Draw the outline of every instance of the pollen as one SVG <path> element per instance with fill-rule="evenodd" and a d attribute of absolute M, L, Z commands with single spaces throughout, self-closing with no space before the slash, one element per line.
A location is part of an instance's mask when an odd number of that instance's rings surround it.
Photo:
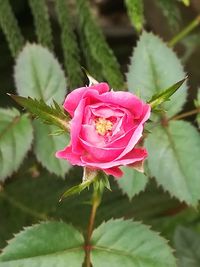
<path fill-rule="evenodd" d="M 108 132 L 112 130 L 113 124 L 110 120 L 106 120 L 105 118 L 98 118 L 95 123 L 96 129 L 96 130 L 99 134 L 103 136 L 108 133 Z"/>

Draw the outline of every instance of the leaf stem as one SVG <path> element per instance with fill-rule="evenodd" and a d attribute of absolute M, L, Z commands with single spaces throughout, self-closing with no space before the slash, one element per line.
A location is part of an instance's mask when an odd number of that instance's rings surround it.
<path fill-rule="evenodd" d="M 185 118 L 196 114 L 200 113 L 200 107 L 197 108 L 192 110 L 181 114 L 179 115 L 177 115 L 169 119 L 170 120 L 177 120 Z"/>
<path fill-rule="evenodd" d="M 86 252 L 85 259 L 85 267 L 91 267 L 90 254 L 91 249 L 91 245 L 90 243 L 93 230 L 95 220 L 97 209 L 99 206 L 101 202 L 102 195 L 102 191 L 99 190 L 94 188 L 94 191 L 92 199 L 92 207 L 89 222 L 88 226 L 86 239 L 85 246 L 85 254 Z"/>
<path fill-rule="evenodd" d="M 185 37 L 199 25 L 200 25 L 200 15 L 199 15 L 193 20 L 180 32 L 169 41 L 168 44 L 169 47 L 173 47 L 180 41 Z"/>

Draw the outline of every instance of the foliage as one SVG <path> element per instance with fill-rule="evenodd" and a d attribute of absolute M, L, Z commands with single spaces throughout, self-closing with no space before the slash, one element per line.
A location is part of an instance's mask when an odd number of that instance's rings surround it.
<path fill-rule="evenodd" d="M 197 124 L 199 120 L 199 92 L 195 103 L 196 109 L 179 115 L 186 101 L 187 91 L 186 77 L 181 61 L 169 46 L 171 42 L 165 43 L 155 34 L 143 31 L 133 53 L 127 75 L 127 83 L 129 91 L 139 95 L 142 99 L 150 104 L 153 114 L 140 143 L 147 147 L 149 155 L 146 161 L 144 175 L 127 166 L 123 167 L 124 176 L 116 182 L 111 179 L 100 171 L 85 169 L 82 182 L 79 169 L 70 167 L 68 163 L 55 158 L 55 152 L 69 143 L 70 117 L 61 106 L 67 91 L 83 85 L 83 77 L 80 64 L 85 64 L 90 73 L 99 81 L 106 79 L 114 89 L 126 89 L 119 65 L 92 13 L 90 2 L 83 0 L 69 1 L 59 0 L 54 2 L 49 13 L 49 3 L 43 0 L 28 0 L 33 17 L 38 44 L 28 44 L 23 48 L 25 42 L 11 6 L 8 0 L 0 1 L 0 26 L 6 37 L 12 56 L 16 58 L 14 76 L 18 95 L 11 94 L 12 98 L 27 110 L 20 112 L 14 108 L 0 109 L 0 163 L 1 167 L 0 180 L 0 246 L 3 247 L 14 231 L 18 233 L 8 243 L 0 255 L 0 267 L 19 266 L 81 266 L 84 262 L 87 267 L 91 264 L 95 267 L 104 266 L 137 266 L 152 267 L 199 266 L 199 213 L 197 209 L 200 198 L 199 173 L 200 140 L 199 133 L 192 124 L 178 119 L 185 118 L 189 114 L 197 116 Z M 158 0 L 157 4 L 173 29 L 177 31 L 181 17 L 178 2 L 188 6 L 190 1 L 186 0 L 168 1 Z M 145 27 L 144 8 L 147 2 L 138 0 L 126 0 L 127 13 L 138 34 Z M 58 21 L 61 32 L 61 41 L 67 78 L 68 88 L 63 70 L 57 59 L 48 49 L 57 51 L 57 41 L 52 36 L 54 32 L 50 22 L 51 16 Z M 96 210 L 100 203 L 101 195 L 97 206 L 94 197 L 102 192 L 106 188 L 97 216 Z M 166 240 L 160 236 L 168 237 L 175 252 L 168 245 Z M 153 231 L 145 224 L 152 226 L 160 235 Z M 197 17 L 193 25 L 200 25 Z M 88 81 L 96 82 L 90 75 Z M 90 208 L 92 213 L 87 224 Z M 75 12 L 71 14 L 71 3 Z M 73 194 L 82 192 L 76 198 Z M 33 153 L 27 154 L 31 147 Z M 186 228 L 176 227 L 181 224 Z M 67 178 L 62 180 L 55 176 Z M 136 221 L 141 219 L 144 224 Z M 88 231 L 84 230 L 88 224 Z M 34 115 L 25 113 L 27 111 Z"/>
<path fill-rule="evenodd" d="M 187 204 L 196 206 L 200 198 L 199 177 L 199 168 L 200 142 L 199 134 L 194 127 L 187 122 L 181 121 L 172 121 L 165 127 L 159 126 L 153 130 L 151 136 L 150 134 L 146 141 L 146 145 L 149 152 L 148 164 L 151 175 L 155 177 L 159 185 L 160 184 L 174 196 L 178 197 L 181 201 L 185 201 Z"/>
<path fill-rule="evenodd" d="M 140 96 L 145 100 L 149 100 L 154 94 L 161 93 L 165 87 L 166 89 L 178 81 L 183 79 L 186 76 L 181 65 L 180 61 L 172 50 L 159 38 L 151 33 L 143 32 L 138 42 L 133 54 L 127 75 L 128 89 L 132 92 L 136 93 L 139 89 Z M 181 111 L 182 108 L 186 100 L 187 90 L 187 85 L 183 84 L 179 90 L 172 96 L 170 101 L 162 106 L 166 111 L 166 115 L 170 117 Z"/>
<path fill-rule="evenodd" d="M 178 30 L 179 30 L 181 22 L 181 13 L 179 7 L 178 9 L 177 1 L 171 0 L 157 0 L 159 1 L 155 1 L 156 5 L 160 8 L 163 14 L 167 20 L 170 27 L 171 31 L 175 32 Z"/>
<path fill-rule="evenodd" d="M 29 2 L 34 19 L 35 27 L 38 40 L 39 43 L 44 46 L 47 47 L 52 50 L 53 48 L 53 44 L 51 28 L 48 11 L 45 1 L 46 0 L 28 0 Z"/>
<path fill-rule="evenodd" d="M 185 227 L 178 227 L 175 232 L 174 239 L 175 247 L 176 249 L 176 253 L 179 258 L 178 266 L 183 267 L 181 266 L 188 267 L 198 267 L 200 263 L 200 250 L 199 252 L 200 246 L 200 237 L 198 233 L 189 229 Z"/>
<path fill-rule="evenodd" d="M 9 95 L 20 105 L 25 108 L 30 112 L 37 118 L 38 118 L 47 124 L 51 124 L 61 128 L 62 132 L 65 131 L 65 132 L 69 130 L 69 125 L 68 127 L 69 121 L 69 117 L 66 113 L 65 115 L 63 108 L 58 105 L 58 103 L 53 100 L 53 105 L 48 105 L 42 100 L 33 99 L 29 97 L 27 98 L 15 95 Z"/>
<path fill-rule="evenodd" d="M 69 141 L 69 138 L 67 133 L 57 136 L 58 135 L 53 135 L 55 131 L 56 133 L 57 127 L 45 125 L 38 121 L 34 121 L 33 127 L 34 126 L 35 135 L 33 149 L 37 159 L 43 166 L 47 168 L 48 171 L 64 178 L 70 167 L 69 163 L 65 160 L 60 160 L 55 158 L 55 152 L 63 148 Z"/>
<path fill-rule="evenodd" d="M 131 199 L 137 194 L 144 190 L 146 186 L 148 181 L 148 176 L 147 178 L 144 174 L 137 171 L 132 168 L 123 167 L 122 169 L 124 173 L 123 177 L 117 181 L 120 188 L 121 188 L 122 192 L 128 195 L 129 199 Z"/>
<path fill-rule="evenodd" d="M 102 72 L 104 77 L 109 83 L 112 87 L 118 89 L 122 89 L 123 85 L 123 78 L 119 66 L 112 50 L 108 46 L 102 33 L 100 28 L 97 25 L 91 14 L 87 0 L 76 0 L 79 17 L 80 32 L 82 30 L 85 36 L 85 39 L 93 57 L 101 66 Z"/>
<path fill-rule="evenodd" d="M 72 23 L 72 18 L 70 12 L 70 7 L 66 0 L 59 0 L 55 2 L 57 15 L 61 28 L 62 31 L 61 36 L 62 44 L 64 59 L 65 67 L 68 75 L 69 87 L 71 89 L 77 88 L 77 87 L 81 86 L 83 81 L 83 77 L 80 64 L 80 54 L 78 46 L 77 41 L 76 35 L 75 35 Z"/>
<path fill-rule="evenodd" d="M 133 222 L 129 220 L 125 221 L 118 219 L 120 220 L 111 220 L 102 224 L 96 229 L 94 231 L 92 238 L 92 243 L 94 247 L 91 253 L 91 260 L 94 266 L 99 267 L 104 262 L 104 267 L 116 265 L 117 266 L 134 266 L 141 265 L 145 267 L 156 266 L 165 267 L 176 266 L 176 261 L 173 255 L 171 250 L 166 243 L 166 241 L 151 231 L 148 227 L 136 222 Z M 150 245 L 148 240 L 152 240 Z M 106 258 L 106 261 L 102 260 Z"/>
<path fill-rule="evenodd" d="M 161 267 L 172 267 L 176 266 L 175 260 L 170 249 L 164 240 L 145 226 L 135 222 L 119 220 L 111 220 L 99 226 L 94 232 L 92 237 L 91 260 L 94 266 L 101 266 L 102 262 L 104 262 L 104 266 L 109 266 L 112 264 L 117 262 L 117 266 L 121 266 L 122 261 L 127 266 L 140 263 L 145 267 L 159 265 Z M 65 266 L 66 262 L 69 262 L 70 266 L 80 266 L 84 258 L 83 256 L 84 248 L 83 238 L 77 230 L 71 226 L 61 222 L 46 222 L 28 228 L 17 235 L 15 237 L 3 251 L 2 255 L 0 257 L 0 263 L 2 267 L 7 266 L 13 266 L 13 264 L 17 263 L 21 266 L 38 266 L 38 264 L 42 264 L 44 266 L 49 266 L 49 264 L 55 264 L 55 266 Z M 149 242 L 150 239 L 151 246 L 144 246 L 136 250 L 138 248 L 138 244 Z M 119 240 L 119 234 L 124 231 L 124 235 Z M 106 255 L 107 261 L 104 261 L 104 259 Z M 33 241 L 29 245 L 29 240 Z M 131 241 L 135 239 L 135 243 Z M 159 254 L 157 249 L 159 246 Z M 116 244 L 116 238 L 118 241 Z"/>
<path fill-rule="evenodd" d="M 41 99 L 51 104 L 53 99 L 59 103 L 62 102 L 66 93 L 66 82 L 64 74 L 58 62 L 50 52 L 46 49 L 39 45 L 33 44 L 27 44 L 19 55 L 16 62 L 15 71 L 14 75 L 18 94 L 25 97 L 29 96 L 37 99 Z"/>
<path fill-rule="evenodd" d="M 186 78 L 182 80 L 169 87 L 169 88 L 160 93 L 153 95 L 151 99 L 147 102 L 151 105 L 152 110 L 153 109 L 165 102 L 170 100 L 170 98 L 181 86 L 184 82 L 185 82 Z"/>
<path fill-rule="evenodd" d="M 17 170 L 22 162 L 31 145 L 33 137 L 33 131 L 31 123 L 27 115 L 22 115 L 15 109 L 0 109 L 0 164 L 1 166 L 0 181 L 4 181 L 6 177 L 10 176 L 13 172 Z"/>
<path fill-rule="evenodd" d="M 17 56 L 17 55 L 20 51 L 22 48 L 24 44 L 24 39 L 22 35 L 16 19 L 13 13 L 12 8 L 10 5 L 9 0 L 1 0 L 0 3 L 1 8 L 0 9 L 0 25 L 5 35 L 11 51 L 13 57 Z"/>
<path fill-rule="evenodd" d="M 140 1 L 136 0 L 126 0 L 125 2 L 127 7 L 128 13 L 128 14 L 133 25 L 139 33 L 143 29 L 144 19 L 144 5 L 143 0 Z"/>
<path fill-rule="evenodd" d="M 200 109 L 200 89 L 198 89 L 197 95 L 197 99 L 195 101 L 195 105 L 197 109 Z M 200 127 L 200 112 L 198 115 L 197 113 L 197 118 L 196 118 L 198 126 Z"/>
<path fill-rule="evenodd" d="M 83 260 L 84 256 L 82 248 L 83 244 L 83 238 L 79 232 L 73 227 L 64 223 L 60 222 L 46 222 L 35 226 L 29 227 L 22 232 L 17 235 L 4 250 L 0 258 L 0 266 L 11 266 L 15 265 L 26 266 L 36 266 L 40 265 L 47 266 L 53 265 L 62 267 L 66 266 L 66 262 L 69 262 L 69 266 L 80 267 Z M 28 240 L 32 240 L 31 242 Z"/>

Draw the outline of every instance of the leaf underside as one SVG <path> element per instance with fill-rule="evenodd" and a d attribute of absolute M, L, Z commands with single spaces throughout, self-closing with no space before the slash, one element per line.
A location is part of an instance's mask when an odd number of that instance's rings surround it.
<path fill-rule="evenodd" d="M 49 51 L 49 50 L 39 45 L 33 44 L 27 44 L 19 55 L 16 62 L 15 71 L 14 75 L 18 94 L 26 97 L 30 97 L 38 99 L 42 99 L 49 104 L 53 99 L 59 103 L 62 103 L 66 93 L 66 83 L 64 73 L 56 58 Z"/>
<path fill-rule="evenodd" d="M 31 123 L 27 116 L 28 115 L 22 115 L 15 109 L 0 109 L 0 164 L 1 168 L 0 175 L 0 181 L 4 181 L 6 177 L 11 175 L 15 171 L 18 169 L 29 149 L 30 149 L 33 137 L 33 131 Z"/>
<path fill-rule="evenodd" d="M 57 127 L 49 125 L 42 124 L 41 122 L 37 120 L 33 122 L 35 133 L 34 147 L 33 148 L 38 161 L 50 172 L 62 177 L 66 176 L 65 175 L 69 170 L 71 166 L 66 160 L 62 159 L 58 159 L 55 157 L 55 153 L 59 150 L 63 149 L 69 142 L 69 137 L 67 133 L 57 136 L 51 135 L 51 133 L 55 132 L 57 129 Z"/>
<path fill-rule="evenodd" d="M 169 88 L 173 84 L 182 79 L 186 76 L 180 61 L 172 50 L 158 37 L 151 33 L 144 32 L 141 36 L 137 46 L 134 51 L 129 68 L 127 75 L 127 79 L 128 87 L 129 91 L 135 93 L 139 90 L 141 98 L 147 101 L 154 95 L 162 92 L 164 88 Z M 179 90 L 172 96 L 169 102 L 164 103 L 163 107 L 166 111 L 168 116 L 170 117 L 181 111 L 184 104 L 186 100 L 187 92 L 187 85 L 183 84 Z"/>
<path fill-rule="evenodd" d="M 146 185 L 147 185 L 148 179 L 144 174 L 137 171 L 132 168 L 126 167 L 122 167 L 123 173 L 124 173 L 122 178 L 116 180 L 123 193 L 127 194 L 130 200 L 136 195 L 145 189 Z"/>
<path fill-rule="evenodd" d="M 200 144 L 199 132 L 191 125 L 187 122 L 181 121 L 170 121 L 168 127 L 165 128 L 160 126 L 154 129 L 150 135 L 146 139 L 145 145 L 149 153 L 148 161 L 148 165 L 151 175 L 155 177 L 158 183 L 173 196 L 174 196 L 190 205 L 196 206 L 200 197 L 200 185 L 199 166 Z"/>

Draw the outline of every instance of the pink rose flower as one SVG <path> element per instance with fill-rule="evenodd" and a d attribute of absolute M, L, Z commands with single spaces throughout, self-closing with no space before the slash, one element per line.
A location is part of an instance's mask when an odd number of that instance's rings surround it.
<path fill-rule="evenodd" d="M 129 92 L 117 91 L 118 92 L 110 91 L 107 83 L 100 83 L 92 86 L 79 88 L 70 93 L 66 98 L 63 107 L 72 117 L 70 124 L 70 128 L 71 142 L 65 149 L 57 152 L 56 156 L 67 160 L 73 165 L 84 166 L 94 170 L 103 170 L 106 174 L 118 177 L 122 176 L 123 174 L 119 167 L 123 165 L 132 166 L 142 163 L 147 156 L 146 149 L 136 146 L 141 139 L 145 121 L 147 121 L 150 115 L 150 106 L 142 101 L 137 97 Z"/>

